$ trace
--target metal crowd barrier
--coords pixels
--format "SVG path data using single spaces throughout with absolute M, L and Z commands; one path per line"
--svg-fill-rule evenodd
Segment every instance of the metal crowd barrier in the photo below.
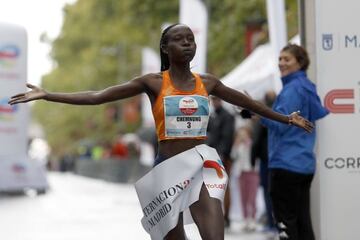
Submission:
M 77 159 L 75 162 L 75 174 L 92 178 L 101 179 L 112 182 L 127 183 L 133 183 L 135 182 L 148 172 L 151 168 L 143 165 L 136 159 L 127 159 L 123 160 L 115 159 L 101 159 L 95 161 L 91 159 Z

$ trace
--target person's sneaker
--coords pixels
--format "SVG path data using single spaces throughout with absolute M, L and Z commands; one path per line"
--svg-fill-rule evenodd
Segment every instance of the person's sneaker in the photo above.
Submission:
M 265 235 L 267 238 L 268 239 L 272 239 L 276 240 L 277 239 L 278 231 L 275 227 L 271 227 L 267 226 L 263 228 L 262 231 Z
M 243 227 L 241 229 L 242 232 L 246 233 L 250 233 L 256 231 L 257 225 L 255 220 L 249 219 L 245 219 L 243 225 Z
M 248 224 L 248 230 L 249 232 L 253 232 L 256 231 L 257 227 L 257 224 L 255 220 L 253 219 L 251 219 Z
M 262 232 L 266 233 L 267 232 L 277 232 L 277 231 L 276 227 L 264 226 L 261 231 Z

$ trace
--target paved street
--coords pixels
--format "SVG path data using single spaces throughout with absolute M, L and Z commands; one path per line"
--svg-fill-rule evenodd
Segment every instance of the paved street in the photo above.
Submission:
M 140 208 L 133 185 L 111 183 L 82 177 L 70 174 L 54 173 L 50 173 L 48 176 L 51 188 L 47 194 L 38 196 L 30 193 L 25 196 L 16 196 L 0 195 L 0 240 L 93 240 L 150 239 L 140 224 L 141 214 Z M 226 233 L 225 240 L 266 240 L 265 236 L 259 233 L 245 234 L 240 232 L 238 227 L 234 223 L 231 230 Z M 196 229 L 193 225 L 186 228 L 188 236 L 192 240 L 200 239 Z

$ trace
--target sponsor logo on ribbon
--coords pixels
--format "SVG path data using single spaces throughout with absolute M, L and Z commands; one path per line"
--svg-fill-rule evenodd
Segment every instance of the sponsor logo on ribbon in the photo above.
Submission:
M 203 166 L 205 168 L 211 168 L 215 169 L 216 172 L 218 177 L 221 179 L 224 177 L 223 171 L 225 170 L 223 165 L 221 161 L 221 160 L 218 159 L 217 161 L 209 160 L 205 160 Z

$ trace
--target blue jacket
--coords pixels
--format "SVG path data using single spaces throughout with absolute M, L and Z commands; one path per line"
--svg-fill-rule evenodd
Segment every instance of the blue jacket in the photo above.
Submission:
M 315 127 L 313 133 L 308 133 L 304 130 L 300 128 L 273 121 L 262 117 L 261 121 L 268 128 L 269 168 L 279 168 L 305 174 L 310 174 L 314 173 L 316 164 L 315 160 L 314 147 L 316 134 Z M 275 101 L 273 105 L 273 110 L 283 114 L 288 115 L 296 111 L 300 111 L 301 116 L 309 120 L 314 124 L 316 120 L 322 118 L 328 114 L 328 110 L 321 105 L 321 102 L 316 90 L 316 86 L 307 77 L 305 71 L 297 71 L 282 78 L 283 88 Z

